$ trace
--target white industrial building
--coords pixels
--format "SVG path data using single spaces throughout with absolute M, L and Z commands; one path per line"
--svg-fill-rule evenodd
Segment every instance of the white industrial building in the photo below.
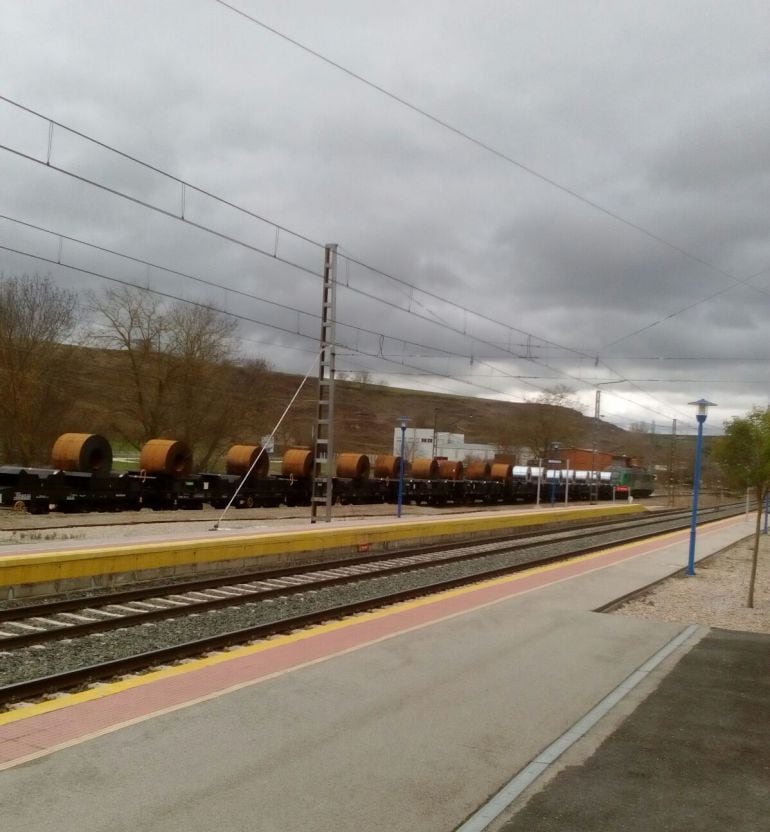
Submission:
M 460 461 L 465 462 L 469 459 L 487 461 L 493 461 L 498 447 L 491 445 L 465 442 L 464 434 L 459 433 L 435 432 L 430 428 L 413 428 L 407 427 L 404 436 L 404 456 L 407 461 L 423 458 L 443 457 L 453 461 Z M 398 426 L 394 431 L 393 454 L 397 456 L 401 454 L 402 431 Z

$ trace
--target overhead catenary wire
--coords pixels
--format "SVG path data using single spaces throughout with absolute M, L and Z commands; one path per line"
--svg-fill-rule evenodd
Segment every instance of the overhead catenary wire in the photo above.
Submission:
M 316 341 L 318 336 L 293 331 L 270 322 L 261 320 L 243 314 L 222 309 L 214 305 L 188 299 L 163 290 L 145 287 L 124 279 L 112 276 L 83 267 L 68 264 L 57 260 L 4 245 L 0 245 L 0 249 L 15 254 L 28 257 L 100 279 L 154 294 L 167 299 L 177 301 L 213 311 L 244 321 L 264 326 L 293 335 Z M 504 391 L 481 385 L 471 385 L 467 382 L 462 383 L 487 392 L 492 392 L 496 395 L 507 395 Z M 375 358 L 382 357 L 377 353 L 363 353 L 360 349 L 356 352 Z M 454 377 L 433 371 L 430 375 L 440 375 L 450 379 Z M 343 349 L 354 350 L 352 345 L 341 343 Z M 453 354 L 453 358 L 464 357 Z
M 33 116 L 176 183 L 183 189 L 199 194 L 266 224 L 280 232 L 323 250 L 324 244 L 265 217 L 161 168 L 65 124 L 1 94 L 0 100 Z M 50 157 L 45 161 L 35 156 L 4 144 L 0 144 L 0 149 L 36 164 L 40 165 L 175 220 L 267 257 L 303 271 L 320 279 L 321 273 L 302 265 L 278 256 L 276 252 L 264 249 L 191 220 L 181 211 L 177 213 L 121 191 L 53 163 Z M 337 255 L 372 273 L 471 315 L 487 323 L 491 323 L 509 331 L 530 336 L 569 352 L 593 359 L 593 355 L 546 339 L 518 328 L 420 287 L 402 278 L 347 255 Z M 344 288 L 357 291 L 347 283 Z
M 319 272 L 285 259 L 276 257 L 262 249 L 232 236 L 225 234 L 202 224 L 177 215 L 164 209 L 88 178 L 51 164 L 46 167 L 108 192 L 113 195 L 123 198 L 176 220 L 190 225 L 195 228 L 212 234 L 226 241 L 243 247 L 261 255 L 273 257 L 290 266 L 320 278 Z M 401 312 L 414 316 L 434 325 L 439 325 L 437 321 L 430 317 L 405 309 L 399 305 L 365 291 L 348 285 L 345 288 L 354 293 L 363 296 Z M 493 342 L 471 335 L 457 327 L 451 327 L 452 331 L 470 338 L 474 341 L 494 347 L 505 353 L 509 351 Z M 39 164 L 43 163 L 34 157 L 0 144 L 0 149 L 6 150 L 30 161 Z M 549 367 L 578 382 L 578 378 Z M 502 323 L 498 324 L 514 331 L 522 332 Z M 451 329 L 445 325 L 441 325 L 445 329 Z M 535 361 L 531 357 L 524 360 Z M 6 250 L 13 251 L 12 247 Z
M 265 298 L 178 270 L 166 267 L 116 250 L 91 243 L 85 240 L 3 214 L 0 218 L 58 238 L 60 241 L 65 240 L 171 274 L 183 277 L 207 286 L 266 303 L 299 314 L 318 319 L 320 315 L 288 305 L 269 300 Z M 473 361 L 473 354 L 461 353 L 432 345 L 426 345 L 396 336 L 392 336 L 342 321 L 337 321 L 340 326 L 369 335 L 432 351 L 434 357 L 439 358 L 449 356 Z M 488 340 L 470 336 L 473 342 L 485 344 L 515 358 L 538 364 L 538 360 L 530 354 L 521 355 Z M 295 333 L 303 337 L 313 337 L 299 332 L 299 327 L 295 330 L 278 327 L 268 322 L 252 321 L 290 333 Z M 448 324 L 442 324 L 442 332 L 450 332 L 467 337 L 465 332 Z M 527 376 L 499 371 L 497 375 L 515 380 L 525 380 Z M 369 293 L 358 292 L 371 299 L 391 305 L 398 311 L 406 311 L 396 304 L 391 304 Z M 78 269 L 81 267 L 63 262 L 61 244 L 55 264 Z M 7 250 L 33 257 L 32 253 L 6 247 Z M 413 312 L 407 314 L 412 314 L 430 323 L 435 323 L 426 316 Z M 491 366 L 479 357 L 475 361 L 484 366 Z M 108 278 L 100 273 L 90 273 L 94 276 Z M 544 364 L 549 369 L 557 373 L 562 372 Z M 143 288 L 135 284 L 129 284 L 137 288 Z M 572 376 L 573 380 L 580 381 L 577 377 Z M 80 269 L 86 274 L 88 270 Z
M 240 239 L 191 220 L 184 215 L 184 203 L 179 214 L 131 195 L 52 163 L 50 153 L 45 161 L 14 148 L 0 144 L 0 148 L 34 163 L 42 165 L 70 177 L 200 230 L 214 235 L 225 241 L 241 246 L 258 254 L 272 258 L 319 278 L 319 273 L 301 264 L 279 257 L 276 251 L 271 252 Z M 5 96 L 0 95 L 0 100 L 61 128 L 85 140 L 142 166 L 179 184 L 183 195 L 187 189 L 197 192 L 267 224 L 316 246 L 322 245 L 307 237 L 282 226 L 157 167 L 52 119 Z M 541 341 L 586 358 L 590 355 L 538 337 L 453 302 L 447 302 L 451 306 L 480 319 L 491 322 L 510 331 L 529 335 Z M 349 290 L 436 325 L 437 321 L 427 315 L 422 315 L 367 292 L 348 285 Z M 403 280 L 359 261 L 350 260 L 361 267 L 446 303 L 442 298 Z M 579 377 L 529 357 L 523 359 L 540 365 L 573 381 L 583 383 Z M 487 344 L 505 353 L 509 351 L 487 340 L 455 327 L 454 331 L 466 335 L 475 342 Z M 622 378 L 622 374 L 604 364 L 613 374 Z M 657 400 L 655 396 L 643 390 L 638 392 Z M 734 281 L 739 279 L 728 274 Z
M 734 274 L 699 256 L 641 225 L 517 159 L 501 150 L 378 84 L 270 25 L 225 0 L 212 0 L 217 4 L 357 81 L 464 140 L 587 206 L 639 233 L 682 256 L 740 284 L 744 284 L 765 271 L 765 269 L 745 279 L 738 278 Z
M 265 219 L 261 216 L 182 179 L 138 158 L 52 119 L 5 96 L 0 95 L 0 100 L 59 127 L 92 143 L 170 179 L 182 187 L 182 212 L 178 214 L 86 177 L 51 163 L 50 147 L 46 163 L 36 157 L 5 145 L 0 144 L 0 148 L 27 160 L 47 167 L 82 182 L 186 224 L 214 235 L 221 239 L 243 247 L 261 255 L 271 257 L 320 278 L 320 274 L 314 270 L 277 256 L 277 251 L 271 253 L 259 247 L 196 222 L 184 216 L 184 199 L 185 189 L 189 189 L 205 195 L 239 211 L 269 224 L 279 230 L 283 229 L 297 237 L 321 248 L 321 244 L 313 241 L 308 237 L 296 233 Z M 347 289 L 398 310 L 422 319 L 431 324 L 436 325 L 436 321 L 431 317 L 408 310 L 365 291 L 351 287 L 348 282 Z M 452 305 L 481 319 L 493 322 L 506 329 L 524 334 L 530 334 L 489 318 L 452 302 Z M 525 358 L 550 370 L 574 381 L 581 382 L 579 377 L 530 358 Z M 372 271 L 376 274 L 396 280 L 404 285 L 408 285 L 425 294 L 425 291 L 398 278 L 394 278 L 386 273 L 362 263 L 357 264 Z M 503 352 L 510 352 L 489 341 L 471 335 L 473 340 L 499 349 Z M 461 331 L 458 327 L 451 327 L 456 332 L 467 336 L 465 325 Z M 642 390 L 643 395 L 648 395 L 655 400 L 657 398 Z M 623 376 L 608 367 L 614 375 Z M 561 347 L 571 352 L 577 352 L 571 348 Z M 432 296 L 443 301 L 437 295 Z
M 0 249 L 17 255 L 24 256 L 111 282 L 154 294 L 167 299 L 178 301 L 224 314 L 239 320 L 250 322 L 304 338 L 315 341 L 317 336 L 298 332 L 279 325 L 227 310 L 208 304 L 183 298 L 172 293 L 139 285 L 127 280 L 108 275 L 81 266 L 71 265 L 61 260 L 43 256 L 5 245 L 0 245 Z M 411 369 L 421 369 L 405 362 L 386 358 L 381 353 L 367 352 L 348 344 L 339 342 L 338 346 L 367 356 Z M 465 381 L 460 382 L 465 385 L 498 396 L 511 396 L 496 388 Z M 534 384 L 525 377 L 505 373 L 505 377 L 522 381 L 542 393 L 544 388 Z M 629 403 L 655 414 L 668 417 L 668 414 L 627 398 Z M 454 380 L 455 376 L 433 370 L 428 375 Z M 381 336 L 401 343 L 403 339 L 390 336 Z M 450 353 L 453 358 L 467 358 L 454 353 Z M 650 395 L 641 389 L 642 395 Z M 620 398 L 619 394 L 613 393 Z
M 94 277 L 150 293 L 168 299 L 217 312 L 237 319 L 265 326 L 292 334 L 297 334 L 292 330 L 287 330 L 277 325 L 255 319 L 248 316 L 219 308 L 215 306 L 181 297 L 168 292 L 139 285 L 126 280 L 77 266 L 0 244 L 0 249 L 19 255 L 24 256 Z M 455 375 L 433 370 L 426 374 L 430 377 L 439 377 L 454 381 L 487 393 L 492 393 L 496 396 L 511 396 L 499 389 L 458 379 Z M 363 351 L 343 342 L 338 342 L 337 346 L 343 349 L 413 370 L 424 370 L 402 360 L 400 361 L 384 357 L 381 353 Z M 644 404 L 628 399 L 624 399 L 630 403 L 654 414 L 663 416 L 667 415 Z M 526 377 L 521 377 L 522 381 L 542 392 L 542 388 L 531 383 Z M 300 334 L 304 339 L 317 340 L 315 336 Z M 612 394 L 621 399 L 626 398 L 616 393 Z M 456 395 L 458 391 L 445 391 Z M 519 376 L 512 376 L 518 380 Z
M 262 256 L 266 256 L 318 278 L 322 277 L 319 272 L 270 252 L 257 246 L 165 209 L 94 180 L 48 162 L 45 167 L 67 176 L 170 218 L 188 225 L 198 230 L 209 233 L 225 241 L 242 247 Z M 493 342 L 468 333 L 457 327 L 451 327 L 436 320 L 431 316 L 418 313 L 359 288 L 347 284 L 344 288 L 351 292 L 423 320 L 433 325 L 440 325 L 479 342 L 500 350 L 504 353 L 511 351 Z M 529 335 L 543 342 L 570 352 L 577 352 L 572 349 L 500 322 L 449 301 L 449 305 L 469 313 L 482 320 L 486 320 L 511 331 Z M 1 149 L 37 164 L 44 165 L 40 159 L 0 143 Z M 387 273 L 357 261 L 352 261 L 378 275 L 388 277 Z M 415 286 L 415 290 L 438 299 L 440 297 Z M 586 353 L 578 353 L 585 358 L 594 358 Z M 399 279 L 395 279 L 406 285 L 413 285 Z
M 63 234 L 55 230 L 34 224 L 6 215 L 0 214 L 0 219 L 15 223 L 76 244 L 134 262 L 160 271 L 185 278 L 203 285 L 274 306 L 313 319 L 320 320 L 320 315 L 291 305 L 277 302 L 252 293 L 230 287 L 220 283 L 168 267 L 109 248 L 94 244 L 82 239 Z M 469 361 L 471 355 L 435 345 L 429 345 L 349 323 L 343 320 L 337 320 L 338 326 L 360 333 L 430 351 L 424 356 L 442 359 L 448 357 Z M 5 250 L 24 256 L 34 257 L 56 265 L 74 269 L 107 280 L 112 280 L 137 289 L 150 289 L 128 281 L 115 280 L 103 273 L 90 271 L 75 264 L 64 262 L 61 247 L 56 261 L 35 254 L 31 252 L 6 246 L 0 246 Z M 315 336 L 286 328 L 276 327 L 273 323 L 249 318 L 250 321 L 291 334 L 299 335 L 304 338 L 314 338 Z M 518 374 L 503 374 L 512 379 L 523 378 Z M 229 314 L 227 310 L 216 309 L 224 314 Z M 513 355 L 517 358 L 524 358 L 519 355 Z
M 696 307 L 730 291 L 737 285 L 747 285 L 759 292 L 766 295 L 770 295 L 767 289 L 751 285 L 751 281 L 765 274 L 770 269 L 764 268 L 733 285 L 729 286 L 691 303 L 685 305 L 623 336 L 608 342 L 601 347 L 598 352 L 602 353 L 611 348 L 674 318 Z

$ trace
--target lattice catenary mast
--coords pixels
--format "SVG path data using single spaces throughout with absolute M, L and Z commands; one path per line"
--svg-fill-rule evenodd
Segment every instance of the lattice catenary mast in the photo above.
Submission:
M 319 366 L 317 414 L 314 436 L 313 465 L 313 476 L 311 496 L 311 523 L 316 522 L 319 506 L 325 506 L 325 521 L 330 522 L 333 500 L 334 434 L 334 404 L 336 297 L 336 276 L 337 244 L 325 245 L 324 258 L 321 335 L 321 348 Z

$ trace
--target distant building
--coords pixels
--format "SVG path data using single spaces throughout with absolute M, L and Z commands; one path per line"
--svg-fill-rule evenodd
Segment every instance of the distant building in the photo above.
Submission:
M 405 458 L 409 461 L 422 458 L 430 459 L 434 457 L 440 457 L 455 461 L 465 461 L 469 458 L 493 461 L 498 450 L 496 446 L 477 443 L 466 443 L 463 433 L 434 432 L 432 428 L 407 428 L 405 435 Z M 401 455 L 401 428 L 394 428 L 393 455 Z

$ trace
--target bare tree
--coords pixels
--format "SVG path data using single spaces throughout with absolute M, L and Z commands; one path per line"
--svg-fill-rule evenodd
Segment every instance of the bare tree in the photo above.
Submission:
M 372 375 L 370 371 L 366 370 L 359 370 L 352 373 L 352 381 L 360 385 L 369 385 L 374 383 Z
M 529 403 L 533 406 L 515 427 L 515 432 L 520 444 L 528 446 L 536 457 L 547 459 L 554 444 L 567 445 L 577 444 L 585 439 L 585 424 L 582 418 L 582 406 L 571 389 L 563 386 L 559 386 L 544 391 Z
M 172 363 L 166 350 L 171 331 L 167 315 L 156 295 L 123 286 L 119 289 L 107 289 L 100 294 L 90 296 L 90 304 L 95 316 L 96 327 L 92 332 L 92 339 L 98 346 L 111 350 L 118 350 L 123 358 L 120 379 L 113 396 L 112 409 L 113 423 L 111 427 L 139 446 L 150 438 L 161 437 L 172 428 L 169 399 L 169 384 L 172 373 Z
M 204 306 L 179 305 L 173 307 L 168 315 L 169 331 L 168 353 L 171 358 L 173 374 L 170 392 L 172 413 L 177 435 L 195 449 L 199 467 L 206 468 L 222 449 L 224 444 L 235 439 L 234 433 L 241 425 L 243 396 L 236 390 L 233 339 L 238 322 Z
M 242 425 L 243 396 L 237 390 L 234 337 L 238 323 L 203 304 L 164 304 L 159 298 L 139 289 L 125 287 L 106 291 L 90 299 L 99 327 L 93 331 L 94 342 L 121 354 L 124 380 L 114 395 L 112 427 L 133 444 L 139 445 L 151 438 L 167 436 L 184 440 L 193 448 L 200 467 L 206 467 Z
M 0 401 L 0 444 L 4 460 L 25 465 L 46 460 L 51 441 L 61 430 L 61 424 L 71 404 L 67 395 L 68 351 L 63 342 L 73 333 L 76 320 L 76 297 L 74 293 L 56 287 L 49 278 L 24 276 L 0 279 Z

